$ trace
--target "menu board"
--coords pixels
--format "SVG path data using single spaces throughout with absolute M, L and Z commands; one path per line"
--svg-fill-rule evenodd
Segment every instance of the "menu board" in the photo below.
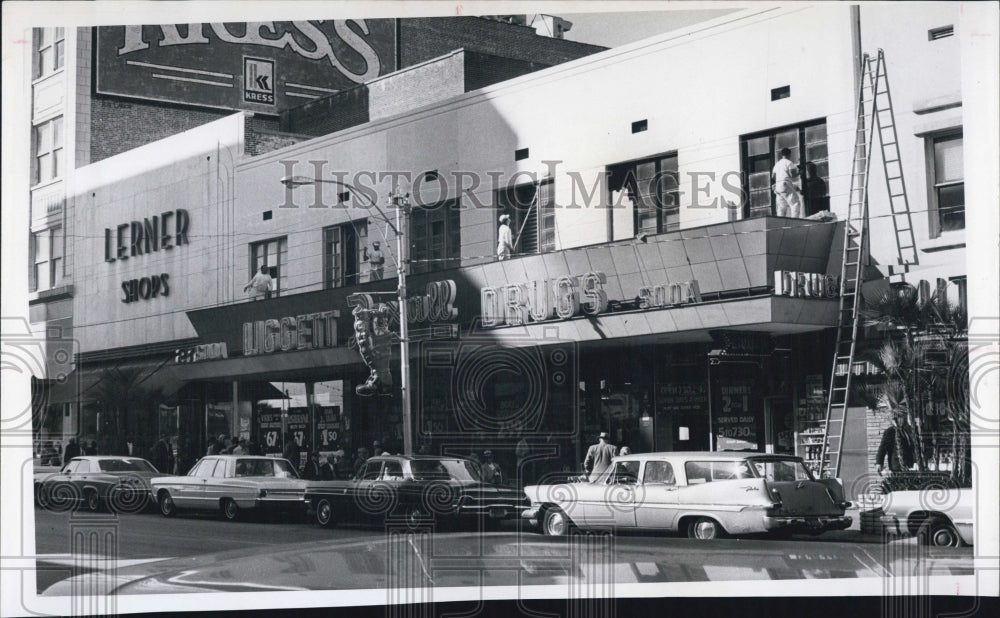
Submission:
M 338 448 L 341 437 L 340 406 L 326 406 L 317 409 L 317 424 L 316 428 L 317 446 L 320 451 L 334 450 Z
M 271 409 L 259 413 L 259 422 L 261 441 L 264 452 L 268 454 L 275 453 L 280 453 L 282 449 L 281 442 L 281 411 Z
M 713 433 L 715 437 L 715 450 L 756 450 L 761 448 L 762 426 L 762 401 L 756 392 L 757 379 L 751 377 L 730 376 L 726 379 L 712 379 L 712 401 Z

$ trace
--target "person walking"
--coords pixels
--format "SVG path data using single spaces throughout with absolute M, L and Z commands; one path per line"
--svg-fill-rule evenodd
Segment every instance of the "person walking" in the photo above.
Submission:
M 583 464 L 585 472 L 588 473 L 590 482 L 596 480 L 610 465 L 613 457 L 617 456 L 617 447 L 608 442 L 609 436 L 607 432 L 601 432 L 598 437 L 598 442 L 589 447 Z
M 503 482 L 503 476 L 502 471 L 498 463 L 494 459 L 492 451 L 488 449 L 483 452 L 483 462 L 481 467 L 483 474 L 483 482 L 494 485 L 501 485 Z
M 319 459 L 319 453 L 316 451 L 311 451 L 303 471 L 302 478 L 306 480 L 319 480 L 321 477 L 321 471 Z
M 508 214 L 504 214 L 499 217 L 500 223 L 498 237 L 497 256 L 498 260 L 505 260 L 510 258 L 514 250 L 512 234 L 510 226 L 510 218 Z
M 268 267 L 265 265 L 261 265 L 260 270 L 248 283 L 244 288 L 244 292 L 249 292 L 251 296 L 251 300 L 257 300 L 259 297 L 270 298 L 271 292 L 273 288 L 273 278 L 270 276 Z
M 380 248 L 380 241 L 375 240 L 372 244 L 372 250 L 370 254 L 367 247 L 364 248 L 364 252 L 363 259 L 369 263 L 370 281 L 383 280 L 384 271 L 385 257 Z
M 914 465 L 914 450 L 908 433 L 893 423 L 884 432 L 876 456 L 876 471 L 882 477 L 887 458 L 888 467 L 891 472 L 896 473 L 908 470 Z
M 72 459 L 81 455 L 81 449 L 75 438 L 70 438 L 65 448 L 63 455 L 63 464 L 64 466 Z
M 802 198 L 792 180 L 793 177 L 798 175 L 798 169 L 790 160 L 791 150 L 784 147 L 780 152 L 780 157 L 772 171 L 774 182 L 773 189 L 776 200 L 776 216 L 785 217 L 802 218 Z
M 335 480 L 337 476 L 336 471 L 330 460 L 330 456 L 320 458 L 319 463 L 319 479 L 324 481 Z

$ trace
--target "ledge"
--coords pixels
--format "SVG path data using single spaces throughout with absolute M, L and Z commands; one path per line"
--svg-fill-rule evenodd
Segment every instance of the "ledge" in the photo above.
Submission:
M 28 302 L 29 306 L 32 305 L 57 301 L 58 300 L 69 299 L 73 298 L 74 292 L 74 285 L 68 284 L 43 291 L 30 294 Z

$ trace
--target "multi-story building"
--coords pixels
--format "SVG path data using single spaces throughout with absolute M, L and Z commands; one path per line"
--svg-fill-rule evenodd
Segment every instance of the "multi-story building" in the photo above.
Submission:
M 196 451 L 217 433 L 242 434 L 278 452 L 286 435 L 327 450 L 401 442 L 405 417 L 398 393 L 366 398 L 353 393 L 370 373 L 352 343 L 355 307 L 389 301 L 397 288 L 394 190 L 408 195 L 403 229 L 410 294 L 412 429 L 421 448 L 464 454 L 487 445 L 524 477 L 578 466 L 587 443 L 601 430 L 635 450 L 756 449 L 815 457 L 810 421 L 829 388 L 845 225 L 854 162 L 860 53 L 885 50 L 918 263 L 902 270 L 878 164 L 869 180 L 871 265 L 867 276 L 939 281 L 956 302 L 964 296 L 965 259 L 960 63 L 955 31 L 964 27 L 958 7 L 814 6 L 750 10 L 487 85 L 478 81 L 485 52 L 448 53 L 283 112 L 270 134 L 254 127 L 257 116 L 240 112 L 79 166 L 66 192 L 73 229 L 73 333 L 80 346 L 76 398 L 83 432 L 123 439 L 119 432 L 177 435 Z M 770 171 L 785 146 L 802 171 L 803 217 L 775 217 Z M 843 475 L 854 479 L 872 465 L 866 437 L 873 414 L 856 406 L 848 410 Z M 124 411 L 98 399 L 109 368 L 125 369 L 134 408 Z M 516 240 L 512 259 L 497 261 L 498 217 L 508 214 Z M 263 265 L 275 282 L 269 298 L 249 299 L 244 286 Z M 386 258 L 381 277 L 371 263 L 376 240 Z M 269 150 L 255 148 L 260 133 L 272 136 Z M 783 280 L 812 282 L 790 292 Z M 447 96 L 421 99 L 429 89 Z

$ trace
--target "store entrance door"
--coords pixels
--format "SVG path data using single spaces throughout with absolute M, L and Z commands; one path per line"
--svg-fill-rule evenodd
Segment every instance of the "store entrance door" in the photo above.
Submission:
M 779 454 L 794 454 L 794 413 L 791 399 L 787 397 L 767 397 L 765 401 L 765 433 L 766 439 L 765 452 Z

